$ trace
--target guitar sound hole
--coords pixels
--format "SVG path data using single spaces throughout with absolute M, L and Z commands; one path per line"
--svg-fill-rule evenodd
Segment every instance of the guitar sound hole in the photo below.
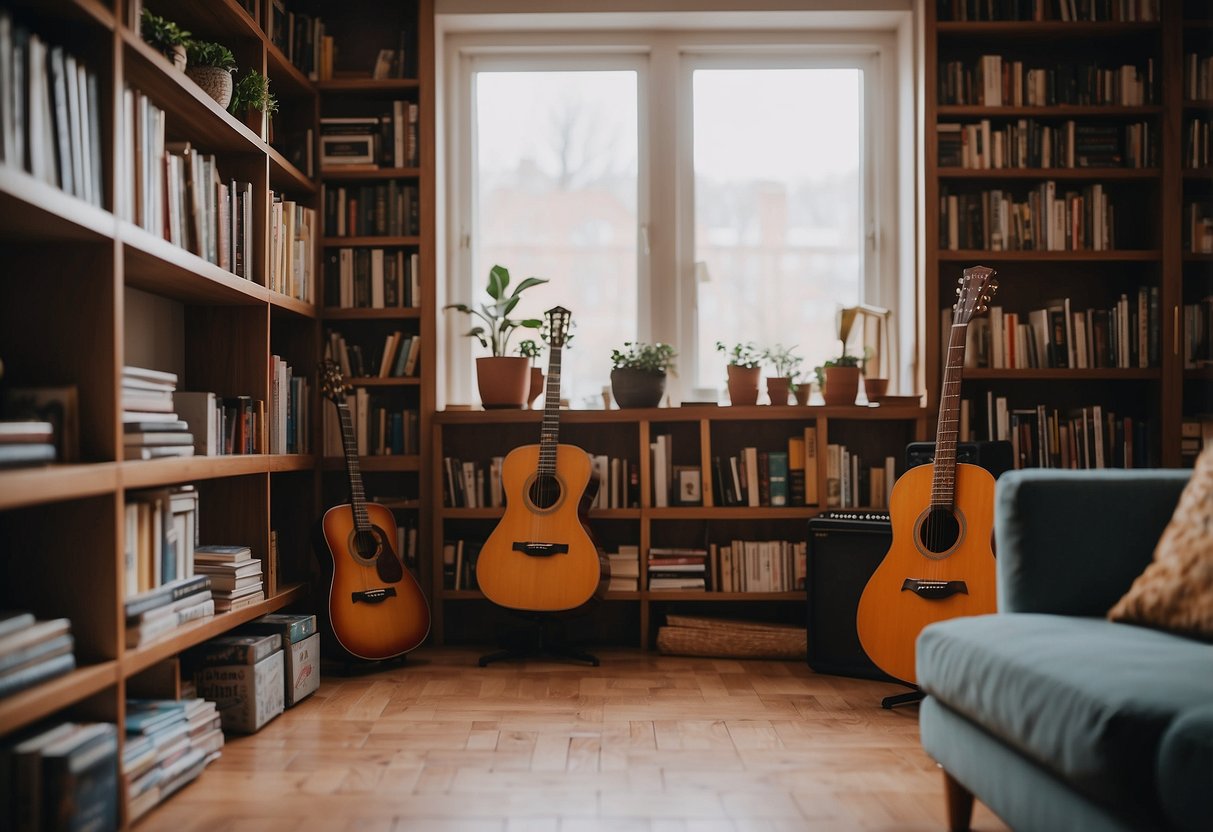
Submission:
M 943 553 L 952 548 L 958 540 L 960 535 L 960 525 L 955 515 L 951 510 L 943 508 L 936 508 L 929 511 L 920 526 L 919 530 L 920 542 L 925 549 L 933 553 Z
M 364 559 L 368 559 L 374 556 L 379 547 L 378 539 L 372 530 L 356 532 L 353 539 L 353 547 L 357 555 Z
M 561 494 L 561 486 L 559 480 L 553 475 L 542 474 L 537 476 L 531 484 L 528 496 L 532 504 L 538 509 L 549 509 L 558 502 Z

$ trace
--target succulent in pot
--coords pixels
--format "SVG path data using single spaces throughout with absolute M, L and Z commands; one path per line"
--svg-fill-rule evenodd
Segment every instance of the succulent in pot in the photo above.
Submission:
M 858 389 L 861 357 L 845 354 L 826 361 L 815 369 L 825 405 L 847 405 L 854 404 Z
M 674 370 L 674 360 L 677 354 L 672 346 L 665 343 L 625 342 L 622 349 L 612 350 L 611 357 L 613 368 L 611 374 L 612 395 L 620 408 L 656 407 L 664 396 L 667 374 Z
M 774 374 L 766 379 L 766 383 L 770 404 L 775 405 L 787 405 L 789 396 L 803 359 L 794 353 L 796 346 L 788 347 L 778 344 L 763 350 L 763 359 L 772 367 Z
M 231 50 L 219 43 L 190 40 L 187 45 L 188 65 L 185 73 L 224 109 L 229 106 L 233 93 L 233 79 L 232 74 L 235 70 L 235 60 Z
M 717 351 L 724 353 L 728 359 L 727 372 L 727 382 L 730 401 L 731 405 L 756 405 L 761 374 L 762 354 L 752 342 L 737 343 L 730 347 L 718 340 L 715 345 Z
M 183 30 L 175 23 L 153 13 L 147 8 L 142 9 L 140 24 L 140 32 L 143 40 L 167 57 L 177 69 L 184 71 L 187 64 L 187 47 L 191 32 Z

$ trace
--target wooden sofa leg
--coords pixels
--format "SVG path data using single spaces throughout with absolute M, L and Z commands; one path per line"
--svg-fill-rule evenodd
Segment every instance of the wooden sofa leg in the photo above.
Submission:
M 943 771 L 945 786 L 945 796 L 947 805 L 948 825 L 950 832 L 969 832 L 971 823 L 974 797 L 970 791 L 945 770 L 940 769 Z

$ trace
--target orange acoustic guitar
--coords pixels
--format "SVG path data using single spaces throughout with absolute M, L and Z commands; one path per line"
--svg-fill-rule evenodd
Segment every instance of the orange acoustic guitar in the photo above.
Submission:
M 566 339 L 571 314 L 566 308 L 556 307 L 547 311 L 550 353 L 540 444 L 517 447 L 506 456 L 502 465 L 502 487 L 506 500 L 505 513 L 482 547 L 475 568 L 479 587 L 490 601 L 507 608 L 537 612 L 565 611 L 580 607 L 604 591 L 610 568 L 587 529 L 586 514 L 596 490 L 590 457 L 579 447 L 558 443 L 561 351 Z
M 915 684 L 915 641 L 922 629 L 930 623 L 954 617 L 992 613 L 996 610 L 995 563 L 992 546 L 994 479 L 984 468 L 956 462 L 960 387 L 968 323 L 975 315 L 984 312 L 997 286 L 993 269 L 979 266 L 965 270 L 958 289 L 947 354 L 933 463 L 910 468 L 896 483 L 889 498 L 893 537 L 890 549 L 866 585 L 857 610 L 857 629 L 860 642 L 874 664 L 892 677 Z
M 344 398 L 347 388 L 339 369 L 330 361 L 321 366 L 321 384 L 324 395 L 335 404 L 340 418 L 343 446 L 350 486 L 350 503 L 331 507 L 323 517 L 321 526 L 324 540 L 334 565 L 327 606 L 332 630 L 341 647 L 355 657 L 368 660 L 384 660 L 407 653 L 421 644 L 430 630 L 429 606 L 416 580 L 403 565 L 396 551 L 397 529 L 393 513 L 383 505 L 366 502 L 350 410 Z

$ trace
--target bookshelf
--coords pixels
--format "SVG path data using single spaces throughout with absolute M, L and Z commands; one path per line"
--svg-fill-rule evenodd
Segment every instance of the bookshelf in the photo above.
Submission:
M 591 529 L 604 550 L 612 553 L 621 545 L 639 546 L 640 588 L 635 591 L 612 591 L 586 614 L 569 623 L 577 637 L 610 644 L 633 644 L 649 650 L 655 643 L 656 625 L 666 612 L 696 612 L 803 622 L 804 590 L 739 592 L 648 590 L 644 580 L 651 547 L 702 547 L 738 539 L 807 541 L 807 520 L 832 506 L 827 506 L 827 444 L 845 444 L 873 465 L 892 455 L 901 473 L 906 443 L 926 438 L 929 413 L 919 407 L 701 407 L 597 411 L 561 411 L 560 440 L 598 454 L 629 461 L 638 471 L 635 505 L 590 510 Z M 445 411 L 434 414 L 432 457 L 429 468 L 433 531 L 430 572 L 434 639 L 439 643 L 485 643 L 493 633 L 517 624 L 517 620 L 488 602 L 478 590 L 451 587 L 443 569 L 443 542 L 458 540 L 484 541 L 504 509 L 491 507 L 452 507 L 444 498 L 444 458 L 452 455 L 487 469 L 493 456 L 504 456 L 513 446 L 537 443 L 542 411 Z M 807 426 L 816 429 L 818 449 L 816 469 L 805 474 L 816 479 L 817 503 L 782 507 L 719 506 L 713 492 L 713 458 L 754 446 L 764 451 L 786 451 L 788 438 L 802 437 Z M 701 505 L 655 506 L 650 445 L 660 435 L 671 436 L 673 463 L 697 470 L 701 485 Z
M 1015 414 L 1039 408 L 1058 427 L 1084 408 L 1115 414 L 1127 435 L 1126 416 L 1135 426 L 1137 463 L 1179 466 L 1181 421 L 1210 408 L 1207 380 L 1202 371 L 1183 369 L 1181 303 L 1195 303 L 1210 293 L 1209 268 L 1200 255 L 1184 253 L 1181 214 L 1188 201 L 1210 193 L 1208 170 L 1183 169 L 1181 122 L 1209 109 L 1182 99 L 1183 53 L 1208 49 L 1209 13 L 1200 3 L 1135 3 L 1134 9 L 1155 8 L 1144 20 L 1122 20 L 1114 3 L 1106 19 L 1082 21 L 993 19 L 965 20 L 963 2 L 925 4 L 925 263 L 923 293 L 928 314 L 924 348 L 929 407 L 938 406 L 943 326 L 956 282 L 965 266 L 981 264 L 996 268 L 1001 286 L 993 304 L 1025 321 L 1033 310 L 1054 307 L 1069 313 L 1068 350 L 1075 344 L 1079 316 L 1089 330 L 1116 325 L 1121 313 L 1127 325 L 1119 332 L 1129 355 L 1045 357 L 1013 363 L 970 338 L 964 398 L 971 400 L 971 439 L 987 439 L 987 411 L 1004 398 L 1014 434 Z M 994 202 L 1024 202 L 1047 182 L 1051 193 L 1081 200 L 1080 224 L 1059 230 L 1052 247 L 1024 241 L 1013 215 L 999 225 Z M 1045 166 L 1040 155 L 1043 128 L 1061 136 Z M 1033 69 L 1049 82 L 1046 99 L 1031 98 Z M 973 214 L 958 217 L 948 197 L 971 200 Z M 958 129 L 976 142 L 959 161 Z M 1145 339 L 1133 335 L 1138 308 L 1144 312 Z M 1096 68 L 1105 71 L 1099 87 L 1089 82 Z M 1098 198 L 1113 206 L 1109 222 Z M 998 338 L 992 315 L 986 336 Z M 1008 239 L 996 241 L 994 231 L 1009 231 Z M 1026 461 L 1039 463 L 1038 445 Z M 1014 80 L 1024 80 L 1020 98 Z M 1129 314 L 1117 306 L 1124 297 Z

